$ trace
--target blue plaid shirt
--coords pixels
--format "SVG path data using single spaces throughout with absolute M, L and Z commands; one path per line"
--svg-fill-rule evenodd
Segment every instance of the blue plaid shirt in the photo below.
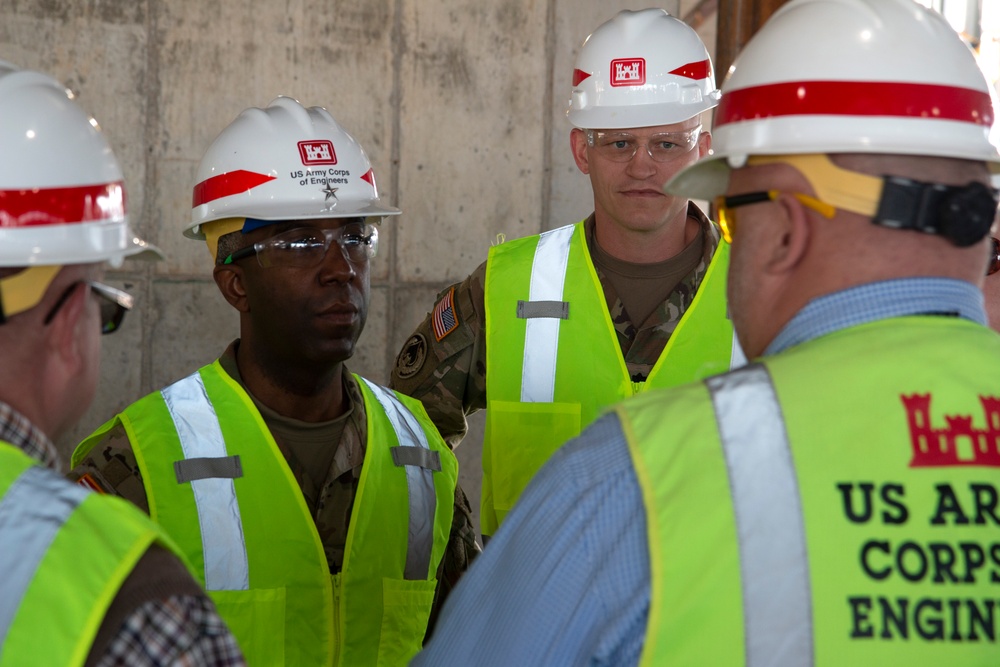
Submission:
M 430 643 L 411 665 L 442 667 L 471 665 L 486 666 L 636 665 L 642 652 L 650 600 L 649 565 L 645 512 L 641 492 L 616 414 L 599 419 L 574 440 L 561 447 L 533 481 L 447 603 Z M 982 293 L 971 284 L 951 279 L 922 278 L 886 281 L 849 289 L 817 299 L 797 314 L 777 336 L 765 353 L 770 354 L 841 329 L 891 317 L 929 313 L 955 315 L 986 325 Z

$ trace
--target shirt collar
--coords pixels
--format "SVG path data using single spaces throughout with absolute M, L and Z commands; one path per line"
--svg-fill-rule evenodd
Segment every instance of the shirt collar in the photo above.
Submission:
M 778 334 L 764 352 L 765 356 L 775 354 L 788 348 L 839 330 L 887 318 L 917 315 L 938 315 L 958 317 L 976 322 L 985 326 L 987 322 L 982 292 L 972 284 L 961 280 L 945 278 L 904 278 L 871 283 L 826 295 L 813 300 L 795 315 Z
M 28 420 L 25 416 L 6 403 L 0 401 L 0 440 L 7 442 L 21 449 L 25 453 L 48 467 L 60 473 L 61 468 L 57 451 L 51 440 Z

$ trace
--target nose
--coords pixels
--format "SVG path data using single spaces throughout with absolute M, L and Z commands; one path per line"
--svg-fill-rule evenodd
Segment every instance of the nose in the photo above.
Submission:
M 627 164 L 626 171 L 629 175 L 638 178 L 646 178 L 656 172 L 656 164 L 651 155 L 647 143 L 642 143 L 637 148 L 636 152 Z

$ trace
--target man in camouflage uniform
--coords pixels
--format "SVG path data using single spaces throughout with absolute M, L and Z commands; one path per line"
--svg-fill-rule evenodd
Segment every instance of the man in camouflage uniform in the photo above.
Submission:
M 223 594 L 233 629 L 252 664 L 402 664 L 417 651 L 449 592 L 478 551 L 468 502 L 457 483 L 457 462 L 418 402 L 375 385 L 345 369 L 368 315 L 370 262 L 377 248 L 376 220 L 400 211 L 380 203 L 370 163 L 360 146 L 323 108 L 305 108 L 291 98 L 279 97 L 265 109 L 246 109 L 210 146 L 199 169 L 188 236 L 205 238 L 215 261 L 214 277 L 224 297 L 240 314 L 240 335 L 215 363 L 133 404 L 91 435 L 75 452 L 72 477 L 97 491 L 124 496 L 163 523 L 204 577 L 207 590 Z M 234 537 L 213 554 L 210 542 L 219 538 L 218 526 L 235 525 Z M 337 179 L 295 175 L 335 171 L 311 165 L 329 163 L 336 151 Z M 178 520 L 178 505 L 198 507 Z M 228 574 L 242 567 L 243 579 Z
M 389 384 L 398 391 L 420 399 L 449 445 L 456 446 L 467 432 L 466 414 L 487 408 L 481 517 L 484 536 L 491 536 L 532 475 L 561 443 L 577 434 L 606 406 L 646 388 L 679 384 L 724 370 L 743 359 L 725 314 L 724 289 L 727 255 L 719 247 L 719 231 L 691 201 L 663 194 L 662 187 L 676 172 L 709 153 L 712 136 L 701 128 L 700 115 L 718 104 L 709 55 L 695 31 L 662 10 L 624 11 L 601 26 L 586 40 L 579 54 L 568 115 L 572 124 L 571 143 L 577 167 L 591 178 L 595 212 L 581 223 L 493 247 L 489 259 L 464 281 L 441 292 L 434 310 L 403 345 Z

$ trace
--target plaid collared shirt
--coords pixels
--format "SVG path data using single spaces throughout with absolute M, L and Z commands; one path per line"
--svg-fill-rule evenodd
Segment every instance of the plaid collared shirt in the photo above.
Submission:
M 127 665 L 131 667 L 200 666 L 231 667 L 245 666 L 245 661 L 235 639 L 219 616 L 208 596 L 174 595 L 162 599 L 144 601 L 129 614 L 96 663 L 93 654 L 87 662 L 104 667 Z M 15 446 L 50 469 L 61 472 L 57 452 L 51 440 L 13 407 L 0 400 L 0 440 Z
M 19 448 L 26 454 L 56 472 L 61 472 L 58 455 L 54 446 L 50 439 L 29 421 L 26 417 L 9 405 L 0 400 L 0 441 L 5 441 Z

